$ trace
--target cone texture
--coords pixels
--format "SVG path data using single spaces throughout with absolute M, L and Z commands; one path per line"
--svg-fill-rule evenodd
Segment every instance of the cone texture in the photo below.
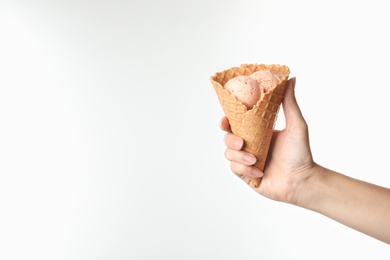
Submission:
M 243 150 L 255 155 L 257 159 L 255 166 L 263 171 L 272 137 L 273 131 L 279 110 L 283 97 L 285 87 L 290 71 L 287 66 L 274 64 L 270 65 L 260 64 L 243 64 L 238 67 L 233 67 L 224 71 L 215 73 L 210 80 L 218 96 L 219 101 L 227 118 L 228 118 L 233 133 L 243 138 L 244 142 Z M 234 96 L 224 89 L 224 85 L 232 78 L 242 75 L 248 76 L 259 70 L 267 70 L 273 73 L 279 77 L 281 81 L 267 93 L 257 103 L 252 109 L 248 110 L 246 106 Z M 260 179 L 251 179 L 253 187 L 258 187 L 260 183 Z

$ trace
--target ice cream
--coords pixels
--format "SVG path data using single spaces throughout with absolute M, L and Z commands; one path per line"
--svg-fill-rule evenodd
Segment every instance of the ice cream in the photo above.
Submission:
M 233 78 L 226 83 L 225 88 L 229 93 L 233 95 L 245 105 L 248 109 L 252 109 L 253 107 L 260 99 L 263 93 L 257 81 L 253 78 L 249 76 L 238 76 Z
M 224 87 L 229 93 L 233 95 L 245 105 L 248 109 L 252 109 L 255 104 L 260 100 L 265 93 L 267 93 L 280 82 L 279 77 L 275 75 L 271 72 L 267 70 L 260 70 L 253 73 L 249 76 L 240 75 L 231 79 L 226 83 Z
M 259 84 L 262 89 L 263 87 L 264 92 L 267 93 L 273 87 L 277 85 L 280 81 L 279 77 L 278 77 L 269 71 L 265 70 L 260 70 L 256 72 L 255 72 L 250 75 L 250 77 L 254 78 Z

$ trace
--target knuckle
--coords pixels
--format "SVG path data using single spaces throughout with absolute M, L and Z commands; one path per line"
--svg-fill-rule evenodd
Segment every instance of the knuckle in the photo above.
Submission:
M 246 168 L 248 168 L 244 165 L 236 162 L 231 162 L 231 169 L 234 173 L 242 175 L 247 175 L 247 171 Z
M 228 160 L 231 160 L 231 156 L 230 155 L 231 153 L 229 148 L 226 148 L 224 153 L 224 157 Z
M 224 142 L 226 146 L 229 146 L 230 140 L 231 138 L 230 133 L 227 133 L 224 137 Z

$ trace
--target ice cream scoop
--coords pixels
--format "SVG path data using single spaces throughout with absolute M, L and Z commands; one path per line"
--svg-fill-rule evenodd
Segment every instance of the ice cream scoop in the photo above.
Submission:
M 260 70 L 251 74 L 250 77 L 251 77 L 257 81 L 261 89 L 262 88 L 264 92 L 265 93 L 266 93 L 273 87 L 277 85 L 280 81 L 280 79 L 274 74 L 267 70 Z
M 253 78 L 249 76 L 244 76 L 240 75 L 231 79 L 226 83 L 224 87 L 229 93 L 233 95 L 245 105 L 248 109 L 252 109 L 255 104 L 261 99 L 263 93 L 260 87 L 258 82 Z

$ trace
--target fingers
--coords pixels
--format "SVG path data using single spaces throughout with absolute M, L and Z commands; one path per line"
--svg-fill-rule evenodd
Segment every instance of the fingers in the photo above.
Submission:
M 227 118 L 227 117 L 224 116 L 224 118 L 223 116 L 220 122 L 220 128 L 224 131 L 229 132 L 231 131 L 229 122 Z
M 263 173 L 257 168 L 253 166 L 250 166 L 242 164 L 232 161 L 230 165 L 231 170 L 238 176 L 241 178 L 244 176 L 245 177 L 255 178 L 259 178 L 263 176 Z
M 230 166 L 231 170 L 237 175 L 240 177 L 244 176 L 254 178 L 262 177 L 263 173 L 257 168 L 253 166 L 256 162 L 257 160 L 255 156 L 253 155 L 240 150 L 236 150 L 228 148 L 225 151 L 225 158 L 231 161 Z
M 244 143 L 243 139 L 231 133 L 231 130 L 229 122 L 227 118 L 223 117 L 220 122 L 220 128 L 224 131 L 228 132 L 224 138 L 224 142 L 227 147 L 225 151 L 225 158 L 231 161 L 230 166 L 231 170 L 239 177 L 245 179 L 245 177 L 254 178 L 258 178 L 263 176 L 263 173 L 257 168 L 253 166 L 256 162 L 257 158 L 253 155 L 245 152 L 241 150 L 243 147 Z
M 286 120 L 286 128 L 291 129 L 297 126 L 301 126 L 306 124 L 298 104 L 295 95 L 295 89 L 296 77 L 289 79 L 286 84 L 286 87 L 284 96 L 282 104 Z
M 241 150 L 244 144 L 244 143 L 243 139 L 235 135 L 234 134 L 229 132 L 229 133 L 226 134 L 224 138 L 224 142 L 227 147 L 231 149 L 237 150 Z
M 254 155 L 247 153 L 243 151 L 239 151 L 227 148 L 225 151 L 225 158 L 229 160 L 229 161 L 233 161 L 238 163 L 250 166 L 256 163 L 256 158 Z

